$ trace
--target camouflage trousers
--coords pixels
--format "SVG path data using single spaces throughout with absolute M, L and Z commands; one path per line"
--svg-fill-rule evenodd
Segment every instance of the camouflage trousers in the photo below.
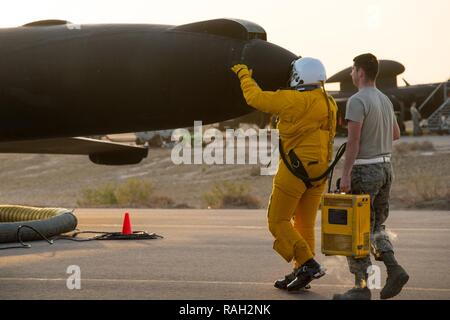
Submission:
M 371 201 L 371 250 L 376 260 L 380 260 L 381 254 L 385 252 L 393 251 L 393 247 L 388 235 L 385 230 L 384 224 L 388 217 L 389 213 L 389 202 L 390 190 L 393 178 L 393 173 L 391 163 L 379 163 L 381 164 L 357 165 L 353 167 L 351 178 L 351 184 L 352 194 L 369 194 Z M 368 268 L 371 264 L 370 256 L 360 259 L 356 259 L 352 257 L 347 257 L 348 262 L 351 273 L 361 275 L 366 273 Z

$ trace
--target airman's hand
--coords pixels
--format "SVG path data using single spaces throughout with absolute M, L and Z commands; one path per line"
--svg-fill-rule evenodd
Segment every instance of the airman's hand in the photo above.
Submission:
M 342 176 L 340 182 L 340 192 L 349 193 L 350 193 L 351 189 L 351 176 L 349 175 L 347 176 Z

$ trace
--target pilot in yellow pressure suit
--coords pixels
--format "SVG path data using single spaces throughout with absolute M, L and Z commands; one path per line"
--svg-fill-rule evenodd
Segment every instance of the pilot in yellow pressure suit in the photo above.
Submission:
M 337 106 L 334 100 L 324 92 L 323 84 L 326 79 L 325 68 L 319 60 L 312 58 L 299 58 L 292 63 L 292 70 L 290 78 L 290 88 L 274 92 L 262 91 L 252 77 L 246 65 L 239 64 L 232 67 L 232 71 L 239 77 L 244 97 L 249 105 L 264 112 L 278 115 L 278 128 L 281 140 L 280 152 L 284 153 L 283 160 L 279 164 L 277 173 L 273 181 L 273 187 L 268 210 L 268 227 L 275 239 L 273 248 L 288 262 L 294 261 L 294 271 L 283 278 L 275 282 L 275 287 L 292 291 L 301 290 L 313 280 L 324 276 L 325 270 L 314 260 L 315 252 L 315 237 L 314 230 L 317 211 L 326 184 L 327 176 L 315 182 L 308 179 L 321 176 L 327 169 L 332 156 L 333 140 L 335 135 Z

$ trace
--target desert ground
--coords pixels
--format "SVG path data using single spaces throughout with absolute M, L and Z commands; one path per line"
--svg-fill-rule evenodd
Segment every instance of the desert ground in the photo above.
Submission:
M 314 282 L 311 290 L 297 294 L 289 294 L 273 288 L 273 281 L 288 272 L 291 267 L 272 251 L 272 238 L 267 229 L 265 208 L 271 191 L 272 176 L 260 176 L 260 165 L 174 165 L 170 159 L 171 150 L 167 148 L 151 148 L 148 157 L 138 165 L 114 167 L 94 165 L 86 156 L 69 156 L 22 154 L 0 155 L 0 177 L 4 183 L 0 185 L 0 203 L 36 206 L 52 206 L 74 209 L 81 230 L 120 231 L 124 212 L 130 212 L 134 230 L 145 230 L 162 235 L 164 239 L 140 241 L 97 241 L 78 243 L 60 240 L 51 246 L 42 241 L 33 242 L 31 249 L 0 250 L 0 299 L 299 299 L 330 299 L 334 293 L 345 291 L 352 286 L 352 276 L 348 273 L 345 257 L 325 257 L 319 254 L 317 259 L 327 267 L 327 276 Z M 410 273 L 411 279 L 401 294 L 395 299 L 450 299 L 450 281 L 448 277 L 450 216 L 450 138 L 446 136 L 429 136 L 420 138 L 404 137 L 395 144 L 394 159 L 395 181 L 392 191 L 391 213 L 387 224 L 395 246 L 398 259 Z M 100 190 L 109 184 L 125 184 L 131 180 L 150 184 L 153 202 L 137 204 L 134 208 L 121 203 L 112 204 L 94 203 L 94 208 L 82 204 L 86 190 Z M 252 203 L 242 202 L 240 207 L 232 208 L 225 202 L 218 208 L 211 208 L 204 196 L 213 189 L 230 183 L 235 186 L 246 185 L 244 189 L 237 188 L 238 196 L 245 200 L 251 195 Z M 66 283 L 68 266 L 79 265 L 81 272 L 81 290 L 68 290 Z M 128 195 L 148 190 L 139 188 L 124 191 Z M 335 144 L 336 149 L 346 139 L 338 138 Z M 335 172 L 335 179 L 340 175 L 341 162 Z M 315 229 L 319 239 L 320 218 Z M 379 290 L 373 290 L 373 298 L 378 299 Z M 320 241 L 316 241 L 316 252 L 320 253 Z M 258 209 L 249 209 L 250 205 L 257 205 Z
M 28 154 L 0 154 L 0 178 L 4 183 L 0 184 L 0 204 L 17 204 L 35 206 L 56 206 L 71 209 L 79 207 L 83 196 L 83 190 L 100 188 L 106 184 L 115 183 L 119 184 L 131 179 L 136 179 L 150 183 L 154 194 L 171 200 L 169 207 L 207 209 L 209 204 L 205 201 L 205 194 L 214 187 L 228 181 L 238 185 L 245 185 L 249 193 L 257 199 L 260 208 L 266 208 L 271 189 L 273 176 L 260 176 L 260 165 L 176 165 L 171 162 L 171 148 L 150 148 L 148 157 L 138 165 L 122 166 L 103 166 L 94 164 L 85 156 L 46 155 Z M 391 195 L 392 200 L 391 205 L 393 209 L 431 209 L 450 210 L 450 136 L 428 136 L 426 137 L 404 137 L 395 144 L 393 165 L 395 174 L 395 179 Z M 333 179 L 339 178 L 343 161 L 340 160 Z M 345 138 L 336 138 L 335 148 L 345 142 Z M 105 208 L 105 203 L 87 205 Z M 148 207 L 160 207 L 158 203 Z M 168 205 L 160 204 L 164 208 Z

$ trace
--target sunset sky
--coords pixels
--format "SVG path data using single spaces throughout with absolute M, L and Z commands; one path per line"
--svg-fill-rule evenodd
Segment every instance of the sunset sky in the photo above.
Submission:
M 317 57 L 324 62 L 329 76 L 351 65 L 353 57 L 361 53 L 372 52 L 379 58 L 397 60 L 405 65 L 407 71 L 399 77 L 404 78 L 412 84 L 446 81 L 450 76 L 450 0 L 340 0 L 305 1 L 285 0 L 221 0 L 164 0 L 158 1 L 146 0 L 17 0 L 9 1 L 1 0 L 0 15 L 0 27 L 15 27 L 32 21 L 46 19 L 64 19 L 78 24 L 89 23 L 148 23 L 177 25 L 204 20 L 229 17 L 249 20 L 260 24 L 267 32 L 269 41 L 281 46 L 299 55 Z

